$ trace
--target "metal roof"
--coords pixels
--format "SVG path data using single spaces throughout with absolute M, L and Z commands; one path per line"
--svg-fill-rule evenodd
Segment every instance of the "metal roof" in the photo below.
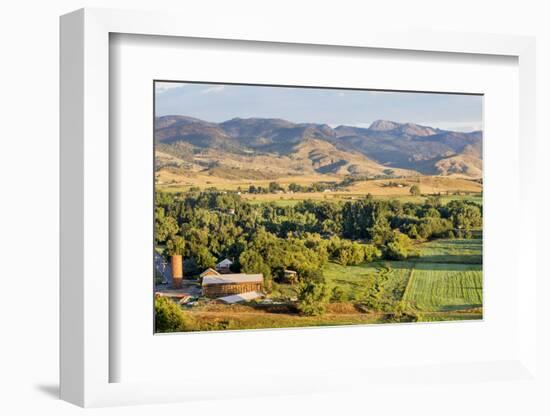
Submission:
M 219 300 L 229 304 L 232 304 L 240 302 L 253 300 L 265 296 L 261 293 L 256 291 L 250 291 L 252 292 L 247 292 L 235 295 L 232 295 L 219 298 L 217 299 Z
M 202 285 L 220 284 L 241 283 L 263 283 L 263 274 L 244 274 L 231 274 L 211 275 L 203 277 Z
M 231 260 L 227 258 L 223 260 L 216 264 L 218 265 L 215 266 L 222 266 L 229 265 L 229 266 L 233 264 L 233 260 L 232 262 Z
M 215 275 L 219 275 L 219 274 L 216 270 L 212 268 L 209 268 L 205 270 L 200 274 L 200 277 L 204 277 L 205 275 L 209 273 L 213 273 Z

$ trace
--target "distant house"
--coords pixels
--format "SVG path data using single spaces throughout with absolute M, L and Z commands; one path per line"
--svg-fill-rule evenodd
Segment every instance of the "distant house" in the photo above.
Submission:
M 226 258 L 217 264 L 215 268 L 219 273 L 230 273 L 230 268 L 233 263 L 231 260 Z
M 285 281 L 293 283 L 297 282 L 297 272 L 293 270 L 285 269 L 284 272 L 284 277 Z
M 219 274 L 216 270 L 212 268 L 208 268 L 200 274 L 200 277 L 203 278 L 206 276 L 215 275 L 219 275 Z
M 263 274 L 244 274 L 239 274 L 207 275 L 202 279 L 202 295 L 208 297 L 214 298 L 240 294 L 248 292 L 261 292 L 263 288 Z
M 284 277 L 287 278 L 291 278 L 296 276 L 297 274 L 297 272 L 293 270 L 287 269 L 285 269 L 284 272 Z

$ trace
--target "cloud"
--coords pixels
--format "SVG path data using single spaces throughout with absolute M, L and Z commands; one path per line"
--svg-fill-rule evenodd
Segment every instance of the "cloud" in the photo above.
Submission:
M 479 121 L 428 121 L 426 122 L 418 122 L 417 124 L 438 128 L 445 130 L 460 132 L 470 132 L 474 131 L 483 130 L 483 123 Z
M 174 82 L 156 82 L 155 85 L 155 89 L 156 93 L 163 93 L 167 91 L 172 89 L 184 87 L 189 84 Z
M 203 89 L 201 92 L 201 94 L 220 93 L 225 89 L 225 86 L 221 85 L 216 85 Z
M 483 123 L 478 121 L 422 121 L 406 120 L 408 121 L 392 120 L 389 121 L 394 121 L 399 123 L 410 122 L 420 125 L 445 130 L 459 132 L 469 132 L 483 130 Z M 348 125 L 356 127 L 364 128 L 368 128 L 372 124 L 372 120 L 371 122 L 361 122 L 349 123 Z

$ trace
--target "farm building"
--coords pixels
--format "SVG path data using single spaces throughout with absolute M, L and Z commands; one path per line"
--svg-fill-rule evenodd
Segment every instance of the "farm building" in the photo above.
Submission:
M 296 278 L 297 274 L 297 272 L 293 270 L 287 269 L 285 269 L 284 272 L 284 276 L 287 280 L 288 279 Z
M 263 287 L 263 274 L 244 274 L 207 275 L 202 279 L 202 295 L 209 297 L 221 297 L 240 294 L 247 292 L 261 292 Z
M 216 271 L 218 271 L 220 273 L 230 273 L 230 268 L 233 263 L 231 260 L 226 258 L 226 259 L 223 260 L 216 265 Z
M 254 292 L 247 292 L 235 295 L 231 295 L 219 298 L 218 297 L 218 301 L 229 304 L 233 304 L 243 302 L 249 301 L 257 299 L 264 297 L 264 294 L 260 292 Z
M 200 274 L 200 277 L 203 278 L 206 276 L 211 276 L 213 275 L 216 276 L 220 274 L 215 270 L 212 268 L 208 268 Z

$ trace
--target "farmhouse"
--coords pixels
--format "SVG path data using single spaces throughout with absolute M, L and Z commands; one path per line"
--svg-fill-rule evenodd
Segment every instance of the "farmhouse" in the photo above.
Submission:
M 230 273 L 230 268 L 233 263 L 231 260 L 226 258 L 217 264 L 215 268 L 219 273 Z
M 241 273 L 239 274 L 209 275 L 203 277 L 202 282 L 202 295 L 208 297 L 221 297 L 240 294 L 248 292 L 261 292 L 263 287 L 263 274 L 245 274 Z

